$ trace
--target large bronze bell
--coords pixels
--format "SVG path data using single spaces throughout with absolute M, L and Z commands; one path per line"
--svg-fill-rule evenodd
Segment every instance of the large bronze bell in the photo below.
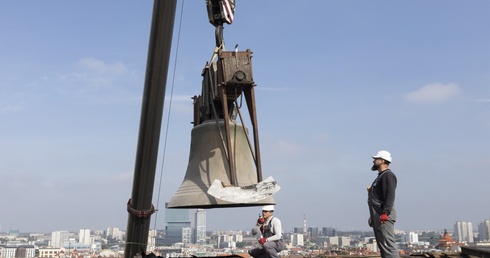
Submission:
M 231 185 L 231 170 L 227 161 L 225 130 L 224 119 L 217 122 L 213 120 L 209 120 L 196 126 L 192 130 L 191 143 L 190 148 L 189 161 L 185 177 L 180 187 L 171 199 L 167 208 L 216 208 L 237 207 L 266 205 L 275 203 L 272 197 L 268 197 L 257 202 L 249 203 L 237 203 L 224 201 L 211 196 L 207 192 L 214 180 L 218 178 L 225 186 L 247 186 L 258 183 L 256 168 L 252 154 L 247 139 L 245 128 L 241 125 L 231 121 L 229 123 L 231 144 L 235 163 L 235 173 L 236 185 Z
M 194 97 L 194 117 L 188 166 L 185 177 L 180 187 L 171 199 L 167 208 L 218 208 L 256 206 L 275 204 L 272 195 L 280 189 L 272 177 L 262 180 L 262 175 L 254 90 L 255 84 L 252 73 L 252 52 L 248 49 L 244 51 L 236 51 L 230 52 L 218 50 L 218 62 L 207 63 L 203 71 L 202 95 Z M 253 143 L 249 138 L 245 127 L 236 120 L 237 114 L 243 122 L 238 101 L 243 95 L 245 99 L 252 126 Z

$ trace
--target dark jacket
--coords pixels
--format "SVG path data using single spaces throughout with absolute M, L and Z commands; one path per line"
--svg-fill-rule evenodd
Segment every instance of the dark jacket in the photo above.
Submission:
M 396 221 L 396 212 L 394 206 L 395 196 L 395 192 L 397 184 L 397 179 L 394 173 L 389 169 L 387 169 L 379 173 L 377 177 L 373 182 L 369 190 L 368 195 L 368 204 L 370 208 L 371 222 L 377 224 L 379 216 L 383 213 L 387 214 L 391 220 Z

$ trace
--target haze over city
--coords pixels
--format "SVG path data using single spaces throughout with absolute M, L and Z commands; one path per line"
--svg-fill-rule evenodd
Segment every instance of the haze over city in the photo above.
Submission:
M 234 23 L 224 28 L 226 48 L 252 49 L 259 133 L 264 177 L 272 176 L 282 188 L 274 197 L 277 203 L 275 215 L 281 219 L 285 232 L 301 226 L 306 215 L 308 227 L 332 227 L 344 230 L 369 230 L 366 189 L 377 175 L 371 169 L 373 154 L 384 148 L 393 154 L 392 169 L 398 178 L 396 206 L 398 217 L 396 229 L 451 229 L 457 220 L 471 221 L 474 225 L 490 217 L 488 205 L 490 170 L 490 2 L 486 1 L 349 1 L 281 1 L 237 0 Z M 153 1 L 27 1 L 0 2 L 0 197 L 0 231 L 15 229 L 25 232 L 47 232 L 59 230 L 126 228 L 127 218 L 126 204 L 131 194 Z M 192 96 L 201 94 L 201 71 L 213 52 L 215 44 L 214 27 L 208 22 L 205 1 L 178 1 L 153 201 L 159 211 L 152 216 L 151 228 L 164 229 L 164 207 L 183 181 L 188 161 L 192 113 Z M 261 207 L 207 210 L 207 229 L 212 230 L 252 228 Z

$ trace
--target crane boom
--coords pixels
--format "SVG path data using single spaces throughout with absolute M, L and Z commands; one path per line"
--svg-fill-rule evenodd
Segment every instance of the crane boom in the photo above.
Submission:
M 125 250 L 124 254 L 125 258 L 133 258 L 137 253 L 145 252 L 147 247 L 150 223 L 150 217 L 154 210 L 152 203 L 153 190 L 156 167 L 163 110 L 168 69 L 176 7 L 176 0 L 154 0 L 153 11 L 148 51 L 147 64 L 143 96 L 137 149 L 131 199 L 127 202 L 128 218 L 126 237 Z

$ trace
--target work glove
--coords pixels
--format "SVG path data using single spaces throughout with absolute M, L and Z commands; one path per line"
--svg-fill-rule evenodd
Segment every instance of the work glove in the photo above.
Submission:
M 261 217 L 257 220 L 257 224 L 260 225 L 264 224 L 265 221 L 263 217 Z
M 266 238 L 260 238 L 258 241 L 259 243 L 263 245 L 267 240 Z
M 380 222 L 383 224 L 385 224 L 386 220 L 387 222 L 389 218 L 387 214 L 385 213 L 384 213 L 380 215 Z

